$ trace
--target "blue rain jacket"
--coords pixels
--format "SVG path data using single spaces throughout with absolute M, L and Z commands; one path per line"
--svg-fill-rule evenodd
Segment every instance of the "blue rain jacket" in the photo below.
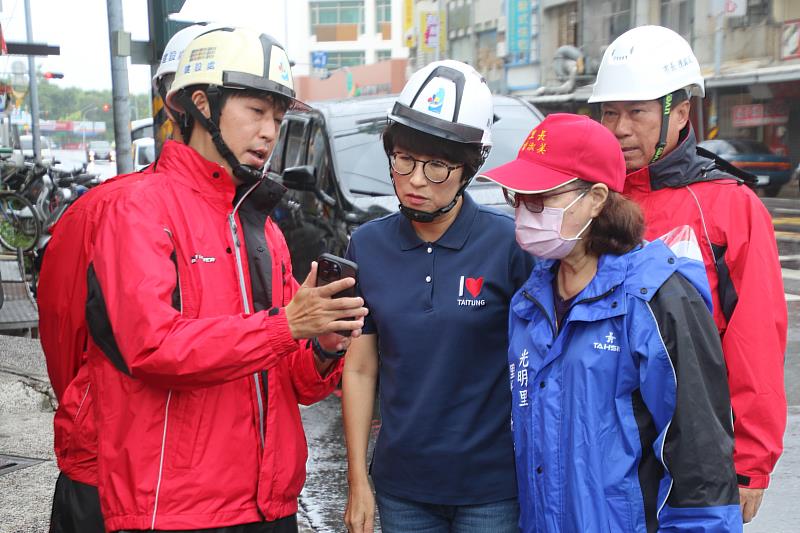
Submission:
M 596 276 L 575 299 L 562 325 L 555 323 L 552 284 L 559 265 L 553 261 L 538 262 L 526 284 L 513 296 L 510 314 L 509 366 L 512 395 L 512 418 L 521 514 L 520 525 L 523 532 L 648 532 L 665 531 L 742 532 L 736 477 L 733 465 L 733 431 L 725 365 L 719 338 L 710 313 L 710 293 L 702 262 L 676 256 L 662 241 L 654 241 L 624 255 L 601 255 Z

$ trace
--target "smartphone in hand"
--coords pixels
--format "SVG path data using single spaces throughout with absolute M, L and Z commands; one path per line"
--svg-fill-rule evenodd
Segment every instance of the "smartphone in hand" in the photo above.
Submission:
M 317 280 L 316 285 L 319 287 L 341 279 L 349 277 L 356 278 L 358 268 L 355 262 L 327 253 L 322 253 L 318 259 Z M 356 291 L 355 286 L 340 292 L 333 296 L 334 298 L 345 297 L 356 297 Z
M 356 279 L 358 267 L 356 263 L 340 257 L 326 253 L 322 253 L 317 260 L 318 264 L 316 285 L 319 287 L 344 278 L 351 277 Z M 333 298 L 348 297 L 356 297 L 357 294 L 355 285 L 334 295 Z M 349 331 L 337 331 L 338 334 L 344 336 L 350 336 L 351 332 Z

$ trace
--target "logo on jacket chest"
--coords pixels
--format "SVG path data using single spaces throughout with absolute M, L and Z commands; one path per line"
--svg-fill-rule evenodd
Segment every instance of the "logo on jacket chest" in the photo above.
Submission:
M 213 257 L 206 257 L 200 254 L 196 254 L 190 258 L 190 260 L 191 264 L 202 263 L 214 263 L 217 259 Z
M 616 344 L 617 339 L 613 332 L 610 332 L 602 338 L 604 342 L 594 342 L 593 346 L 595 349 L 615 352 L 620 352 L 620 346 Z
M 460 276 L 459 289 L 457 304 L 460 306 L 481 307 L 486 305 L 486 300 L 480 297 L 484 282 L 484 278 L 480 277 L 474 278 L 472 277 Z

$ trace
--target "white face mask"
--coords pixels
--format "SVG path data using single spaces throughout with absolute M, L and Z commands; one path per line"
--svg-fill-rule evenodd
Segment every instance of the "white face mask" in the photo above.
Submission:
M 565 212 L 586 195 L 585 191 L 564 208 L 543 207 L 542 213 L 534 213 L 529 210 L 521 202 L 516 209 L 515 217 L 516 239 L 521 248 L 536 257 L 551 259 L 563 259 L 573 250 L 582 233 L 591 225 L 592 219 L 588 221 L 575 237 L 565 238 L 560 235 Z

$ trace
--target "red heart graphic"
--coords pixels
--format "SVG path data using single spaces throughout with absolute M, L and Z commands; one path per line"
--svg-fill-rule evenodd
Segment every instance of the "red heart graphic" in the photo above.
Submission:
M 477 298 L 481 291 L 484 280 L 482 276 L 476 279 L 474 278 L 467 278 L 465 281 L 465 285 L 468 291 L 472 294 L 473 298 Z

